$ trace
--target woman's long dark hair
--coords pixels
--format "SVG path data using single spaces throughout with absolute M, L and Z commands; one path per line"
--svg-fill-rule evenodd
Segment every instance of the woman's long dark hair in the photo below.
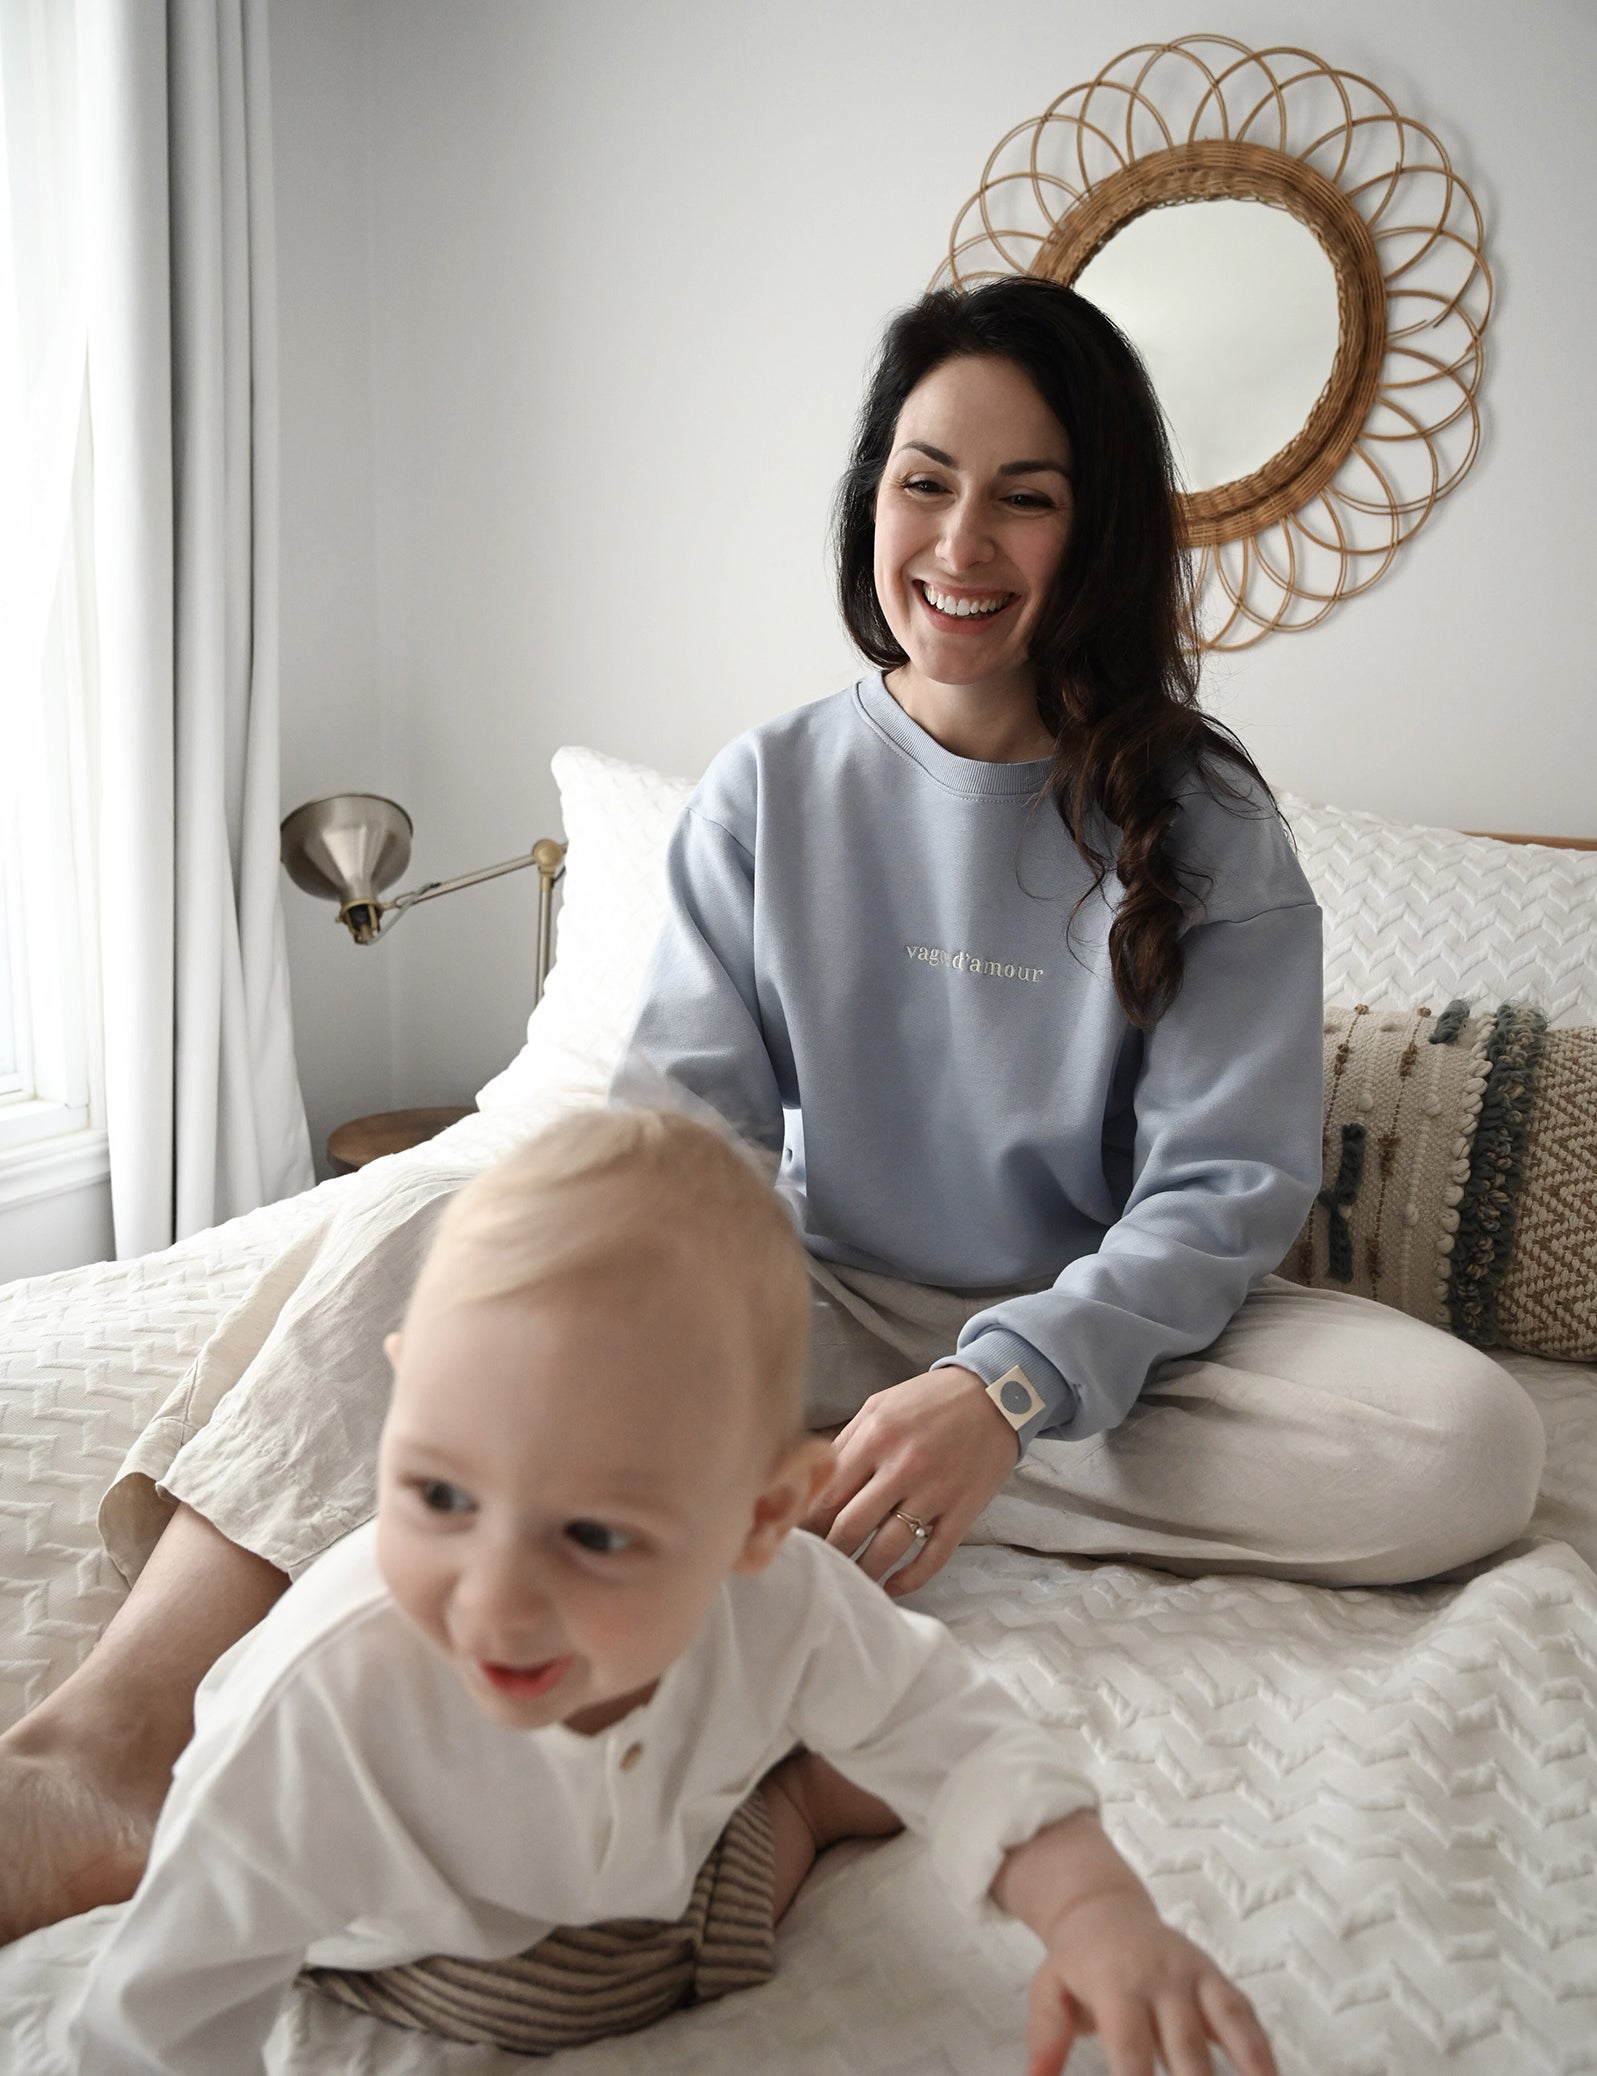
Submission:
M 1074 510 L 1068 542 L 1030 645 L 1038 712 L 1056 745 L 1046 789 L 1095 880 L 1070 920 L 1114 867 L 1125 892 L 1108 937 L 1115 990 L 1129 1020 L 1146 1030 L 1172 1005 L 1182 985 L 1183 881 L 1166 841 L 1177 810 L 1170 785 L 1193 769 L 1214 797 L 1244 798 L 1213 767 L 1224 758 L 1250 774 L 1273 802 L 1268 786 L 1234 733 L 1201 712 L 1186 565 L 1178 544 L 1173 468 L 1161 412 L 1137 353 L 1110 319 L 1073 291 L 1037 278 L 1019 277 L 930 293 L 892 320 L 864 400 L 849 465 L 838 491 L 835 530 L 841 608 L 849 633 L 866 658 L 888 670 L 908 660 L 883 615 L 874 580 L 875 501 L 903 404 L 919 382 L 945 361 L 964 356 L 1003 358 L 1024 371 L 1064 431 L 1073 457 Z M 1119 847 L 1113 859 L 1093 841 L 1095 816 L 1119 828 Z

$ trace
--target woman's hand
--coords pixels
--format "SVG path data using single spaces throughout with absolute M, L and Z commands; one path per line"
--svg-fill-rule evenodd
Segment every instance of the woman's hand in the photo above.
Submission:
M 872 1395 L 832 1442 L 837 1468 L 817 1507 L 804 1524 L 850 1556 L 873 1535 L 860 1567 L 879 1581 L 915 1547 L 916 1535 L 901 1514 L 923 1523 L 932 1533 L 885 1587 L 894 1598 L 917 1589 L 938 1573 L 969 1527 L 1015 1467 L 1018 1449 L 1014 1432 L 986 1395 L 985 1383 L 971 1371 L 950 1364 Z

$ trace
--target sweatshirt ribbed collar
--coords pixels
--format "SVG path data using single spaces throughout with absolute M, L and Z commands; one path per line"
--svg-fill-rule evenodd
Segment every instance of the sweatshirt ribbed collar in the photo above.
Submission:
M 942 746 L 905 713 L 885 686 L 883 673 L 879 671 L 857 681 L 854 691 L 856 709 L 864 723 L 916 764 L 930 778 L 948 790 L 967 797 L 1030 798 L 1041 792 L 1051 767 L 1048 758 L 1011 763 L 992 763 L 959 757 Z

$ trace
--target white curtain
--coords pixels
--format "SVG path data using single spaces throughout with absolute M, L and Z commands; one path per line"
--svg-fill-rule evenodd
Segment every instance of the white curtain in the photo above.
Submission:
M 106 1099 L 117 1254 L 139 1254 L 310 1184 L 313 1164 L 293 1053 L 278 866 L 278 377 L 265 0 L 77 0 L 88 266 L 88 366 L 93 455 L 102 774 L 100 885 Z

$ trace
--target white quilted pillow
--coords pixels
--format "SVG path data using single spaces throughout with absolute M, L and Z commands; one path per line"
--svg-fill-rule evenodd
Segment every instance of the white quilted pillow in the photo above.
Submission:
M 1510 844 L 1458 832 L 1388 821 L 1369 813 L 1307 803 L 1285 792 L 1277 796 L 1298 840 L 1300 860 L 1324 910 L 1326 998 L 1330 1004 L 1440 1005 L 1459 995 L 1488 1010 L 1511 998 L 1543 1008 L 1554 1025 L 1597 1025 L 1597 853 Z
M 526 1044 L 510 1065 L 477 1093 L 479 1110 L 513 1110 L 542 1099 L 552 1089 L 603 1095 L 626 1034 L 650 951 L 665 909 L 665 854 L 669 837 L 692 789 L 691 783 L 584 748 L 563 747 L 551 759 L 568 850 L 558 920 L 557 955 L 542 998 L 530 1017 Z

